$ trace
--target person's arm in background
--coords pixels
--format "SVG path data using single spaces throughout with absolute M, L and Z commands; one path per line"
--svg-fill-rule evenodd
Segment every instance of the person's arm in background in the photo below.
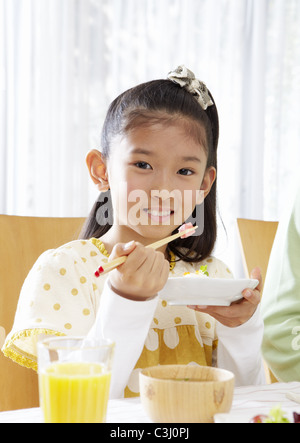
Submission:
M 280 223 L 278 229 L 270 258 L 262 300 L 262 312 L 265 329 L 262 349 L 264 358 L 269 367 L 277 379 L 284 382 L 300 380 L 300 193 L 299 190 L 291 210 Z

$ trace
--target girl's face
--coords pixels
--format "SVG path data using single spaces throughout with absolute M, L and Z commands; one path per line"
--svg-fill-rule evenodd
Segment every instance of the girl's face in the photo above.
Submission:
M 182 224 L 192 213 L 196 205 L 202 202 L 210 190 L 216 175 L 214 167 L 206 168 L 207 160 L 206 149 L 187 134 L 185 125 L 179 121 L 170 125 L 156 124 L 134 128 L 125 135 L 115 139 L 111 147 L 111 154 L 106 164 L 106 171 L 111 193 L 114 212 L 114 231 L 118 230 L 118 237 L 140 240 L 139 236 L 151 240 L 165 237 Z

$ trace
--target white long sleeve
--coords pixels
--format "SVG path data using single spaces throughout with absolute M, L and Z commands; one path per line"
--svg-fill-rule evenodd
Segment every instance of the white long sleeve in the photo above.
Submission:
M 125 388 L 131 373 L 142 351 L 157 305 L 158 297 L 148 301 L 132 301 L 121 297 L 114 292 L 106 281 L 101 298 L 100 307 L 98 311 L 95 323 L 87 337 L 101 337 L 110 339 L 116 342 L 111 383 L 110 398 L 119 398 L 123 397 Z
M 138 302 L 125 299 L 114 293 L 105 282 L 105 276 L 98 279 L 93 275 L 101 260 L 108 259 L 93 242 L 76 240 L 55 250 L 46 251 L 36 262 L 23 285 L 13 328 L 6 338 L 3 351 L 6 356 L 30 368 L 37 369 L 36 337 L 43 333 L 55 335 L 82 336 L 94 336 L 110 338 L 116 342 L 111 395 L 116 398 L 124 396 L 124 389 L 128 388 L 129 393 L 138 394 L 138 371 L 134 371 L 137 362 L 144 357 L 142 365 L 150 361 L 159 364 L 166 361 L 184 364 L 195 363 L 204 364 L 206 359 L 203 345 L 212 351 L 217 333 L 219 340 L 218 365 L 236 372 L 237 385 L 256 384 L 263 382 L 260 348 L 262 333 L 262 323 L 257 312 L 245 325 L 232 329 L 219 325 L 215 326 L 215 321 L 206 314 L 201 314 L 182 306 L 169 306 L 167 302 L 161 298 Z M 211 278 L 230 278 L 232 275 L 226 265 L 213 256 L 202 262 Z M 179 260 L 171 276 L 179 277 L 188 272 L 196 272 L 201 264 L 194 265 Z M 183 334 L 188 328 L 189 334 Z M 162 352 L 156 352 L 161 346 Z
M 266 382 L 261 351 L 261 346 L 263 335 L 263 322 L 260 314 L 260 310 L 258 307 L 256 312 L 247 322 L 240 326 L 235 328 L 228 328 L 217 321 L 218 348 L 217 355 L 217 366 L 231 371 L 235 374 L 236 380 L 235 379 L 236 386 L 257 385 L 265 384 Z

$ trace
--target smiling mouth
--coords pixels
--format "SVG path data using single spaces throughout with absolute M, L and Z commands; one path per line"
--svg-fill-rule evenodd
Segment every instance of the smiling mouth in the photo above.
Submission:
M 163 218 L 165 217 L 169 217 L 174 214 L 174 211 L 170 210 L 165 210 L 149 209 L 145 209 L 143 210 L 151 216 L 154 217 L 159 217 Z
M 174 211 L 169 209 L 168 210 L 158 209 L 152 209 L 146 208 L 148 209 L 144 209 L 148 216 L 151 221 L 151 223 L 158 224 L 170 224 L 172 215 L 174 215 Z

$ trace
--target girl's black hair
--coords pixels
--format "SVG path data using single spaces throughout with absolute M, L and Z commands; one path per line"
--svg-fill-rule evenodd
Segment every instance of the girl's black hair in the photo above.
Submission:
M 101 142 L 101 151 L 104 158 L 109 158 L 112 140 L 118 135 L 125 134 L 130 130 L 140 125 L 163 121 L 168 125 L 168 119 L 173 121 L 177 118 L 182 120 L 188 124 L 190 135 L 203 141 L 203 128 L 205 132 L 205 144 L 207 151 L 207 168 L 213 166 L 217 171 L 217 150 L 219 135 L 219 122 L 217 109 L 215 105 L 208 107 L 205 112 L 192 94 L 170 80 L 154 80 L 137 86 L 124 92 L 112 102 L 108 110 L 102 131 Z M 204 259 L 210 255 L 214 247 L 217 233 L 216 208 L 216 179 L 204 202 L 204 227 L 201 236 L 193 236 L 186 239 L 179 239 L 169 244 L 168 249 L 181 259 L 188 262 L 196 262 Z M 105 193 L 101 193 L 94 205 L 82 231 L 81 238 L 86 239 L 93 237 L 100 238 L 112 227 L 113 209 L 111 204 L 110 191 Z

